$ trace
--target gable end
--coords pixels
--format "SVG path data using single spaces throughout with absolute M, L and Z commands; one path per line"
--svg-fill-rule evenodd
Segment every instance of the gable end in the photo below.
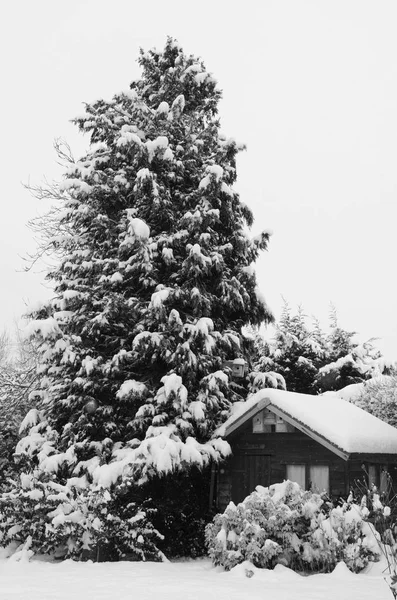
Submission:
M 236 431 L 248 421 L 254 417 L 258 413 L 266 408 L 306 435 L 322 445 L 341 458 L 346 461 L 349 459 L 349 453 L 343 450 L 325 438 L 317 432 L 312 430 L 290 415 L 272 404 L 270 398 L 263 398 L 256 404 L 249 409 L 229 425 L 224 433 L 224 437 L 226 438 Z

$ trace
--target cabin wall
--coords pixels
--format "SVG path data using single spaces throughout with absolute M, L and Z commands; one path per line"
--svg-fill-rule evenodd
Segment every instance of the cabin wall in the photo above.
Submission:
M 308 472 L 311 466 L 329 466 L 329 495 L 335 498 L 347 496 L 355 481 L 364 479 L 363 463 L 379 461 L 379 469 L 383 464 L 389 468 L 394 480 L 396 473 L 396 457 L 379 457 L 375 459 L 371 456 L 358 455 L 351 460 L 345 460 L 305 434 L 297 430 L 287 433 L 274 432 L 262 433 L 252 433 L 252 425 L 250 420 L 245 426 L 228 439 L 234 455 L 219 466 L 217 481 L 216 502 L 218 510 L 224 510 L 230 500 L 236 503 L 241 501 L 259 485 L 267 486 L 282 481 L 287 478 L 287 465 L 306 465 L 306 487 L 309 486 Z M 390 460 L 395 461 L 392 466 Z
M 373 483 L 377 487 L 379 492 L 390 498 L 396 496 L 397 486 L 397 455 L 381 454 L 377 455 L 371 454 L 355 454 L 350 457 L 349 464 L 349 482 L 350 488 L 354 490 L 357 486 L 357 482 L 368 483 L 370 488 Z M 386 472 L 386 477 L 382 477 L 382 472 Z

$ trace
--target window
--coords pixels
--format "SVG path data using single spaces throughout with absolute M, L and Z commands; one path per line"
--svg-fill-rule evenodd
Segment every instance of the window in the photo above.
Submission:
M 304 490 L 306 487 L 306 469 L 305 465 L 287 465 L 286 470 L 286 475 L 287 479 L 293 482 L 298 483 Z
M 386 467 L 381 468 L 380 477 L 380 481 L 379 490 L 381 494 L 385 494 L 390 491 L 390 487 L 391 483 L 389 474 Z
M 311 465 L 310 468 L 310 489 L 315 492 L 320 493 L 325 492 L 329 493 L 329 467 L 322 465 Z
M 381 466 L 374 464 L 369 464 L 367 469 L 368 479 L 368 485 L 370 489 L 374 486 L 378 489 L 381 494 L 384 494 L 388 491 L 390 483 L 389 484 L 390 478 L 386 465 Z
M 369 489 L 373 486 L 378 486 L 377 466 L 375 465 L 369 465 L 368 468 L 368 477 Z
M 325 492 L 329 493 L 330 488 L 329 483 L 329 467 L 326 465 L 308 465 L 309 486 L 312 491 L 319 493 Z M 306 478 L 307 469 L 305 464 L 290 464 L 286 466 L 286 478 L 291 481 L 298 483 L 302 489 L 308 489 Z

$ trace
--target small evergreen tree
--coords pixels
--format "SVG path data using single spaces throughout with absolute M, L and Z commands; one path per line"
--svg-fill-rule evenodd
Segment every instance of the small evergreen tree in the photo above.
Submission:
M 347 385 L 364 381 L 380 374 L 388 373 L 391 365 L 384 359 L 372 340 L 360 344 L 354 340 L 355 333 L 345 330 L 339 326 L 335 308 L 332 307 L 330 315 L 330 330 L 328 334 L 323 331 L 317 318 L 310 324 L 301 306 L 294 315 L 285 301 L 281 316 L 275 327 L 275 334 L 272 340 L 266 341 L 257 336 L 255 370 L 266 373 L 270 371 L 279 375 L 284 379 L 286 388 L 291 391 L 312 394 L 341 389 Z
M 297 314 L 292 314 L 290 306 L 285 300 L 281 316 L 275 327 L 275 335 L 270 342 L 260 342 L 262 349 L 256 366 L 261 372 L 269 370 L 282 376 L 287 390 L 303 393 L 313 393 L 316 376 L 320 367 L 324 362 L 326 351 L 326 342 L 323 333 L 316 322 L 313 332 L 309 327 L 302 307 L 298 307 Z
M 326 360 L 320 369 L 316 377 L 316 389 L 320 392 L 342 389 L 348 385 L 362 382 L 382 374 L 387 374 L 390 370 L 391 364 L 383 358 L 381 353 L 374 344 L 375 340 L 371 339 L 361 344 L 354 340 L 355 332 L 347 331 L 339 326 L 335 307 L 331 305 L 330 320 L 330 332 L 326 338 L 327 346 Z
M 59 253 L 59 261 L 47 276 L 54 286 L 54 300 L 32 315 L 30 333 L 40 342 L 42 412 L 31 415 L 25 424 L 29 432 L 17 450 L 29 458 L 37 478 L 52 478 L 66 486 L 70 481 L 82 488 L 103 486 L 139 496 L 142 501 L 155 494 L 158 478 L 194 467 L 202 468 L 229 453 L 227 443 L 210 437 L 238 397 L 223 362 L 242 355 L 241 326 L 271 321 L 272 317 L 258 291 L 252 264 L 267 245 L 269 232 L 250 240 L 244 228 L 252 224 L 252 213 L 232 188 L 236 178 L 236 154 L 243 146 L 220 134 L 217 107 L 221 94 L 215 81 L 200 59 L 186 55 L 174 40 L 168 39 L 164 51 L 141 52 L 142 78 L 109 101 L 101 100 L 87 105 L 85 113 L 74 121 L 82 133 L 89 133 L 91 146 L 85 157 L 71 164 L 55 195 L 62 197 L 62 207 L 48 229 L 59 231 L 46 242 Z

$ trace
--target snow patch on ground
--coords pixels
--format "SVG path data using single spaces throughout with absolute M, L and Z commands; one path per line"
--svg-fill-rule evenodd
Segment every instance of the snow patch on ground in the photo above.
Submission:
M 228 573 L 219 568 L 214 568 L 208 559 L 167 563 L 142 563 L 130 562 L 108 563 L 82 563 L 69 560 L 58 563 L 41 560 L 27 561 L 26 552 L 19 563 L 4 559 L 0 561 L 1 583 L 1 597 L 7 600 L 101 600 L 136 598 L 140 600 L 152 600 L 156 598 L 163 600 L 262 600 L 267 597 L 273 600 L 350 600 L 388 600 L 392 597 L 380 568 L 357 575 L 352 574 L 342 562 L 331 574 L 321 574 L 304 577 L 279 564 L 274 570 L 258 569 L 248 562 L 238 565 Z

